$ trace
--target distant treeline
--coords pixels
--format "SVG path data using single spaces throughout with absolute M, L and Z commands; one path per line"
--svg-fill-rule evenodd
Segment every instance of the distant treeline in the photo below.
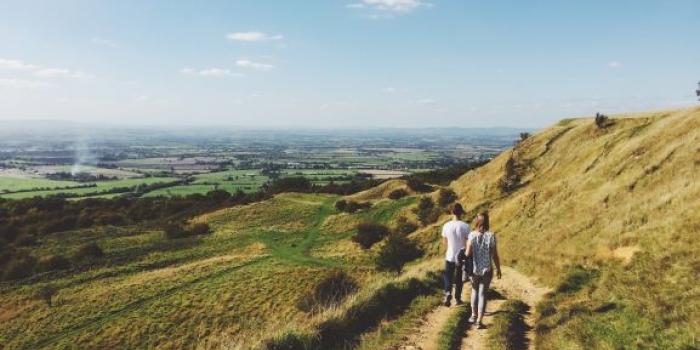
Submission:
M 452 181 L 460 177 L 468 171 L 479 167 L 489 162 L 489 160 L 471 160 L 451 165 L 444 168 L 423 172 L 419 172 L 408 175 L 403 178 L 409 180 L 419 181 L 425 183 L 442 186 L 447 186 Z

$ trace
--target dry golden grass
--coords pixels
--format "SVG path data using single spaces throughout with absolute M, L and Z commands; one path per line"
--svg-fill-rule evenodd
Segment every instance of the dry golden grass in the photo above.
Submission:
M 598 129 L 590 118 L 566 120 L 529 138 L 510 151 L 506 151 L 488 164 L 466 174 L 451 184 L 467 210 L 489 209 L 492 220 L 492 228 L 497 234 L 503 261 L 539 278 L 550 286 L 556 284 L 568 266 L 576 264 L 604 271 L 597 283 L 606 287 L 605 292 L 599 291 L 598 298 L 617 298 L 629 313 L 610 314 L 618 323 L 590 323 L 601 328 L 592 333 L 595 340 L 587 344 L 597 347 L 609 347 L 628 342 L 635 334 L 625 329 L 637 318 L 651 317 L 648 342 L 672 347 L 697 343 L 688 336 L 700 333 L 700 290 L 696 282 L 700 271 L 700 243 L 695 239 L 700 230 L 700 108 L 675 111 L 614 116 L 614 126 Z M 506 172 L 506 164 L 512 156 L 520 182 L 506 193 L 499 184 Z M 588 326 L 583 322 L 575 328 L 552 333 L 561 339 Z M 667 311 L 682 302 L 684 310 L 668 317 Z M 577 342 L 552 343 L 554 348 L 572 346 Z M 426 230 L 420 234 L 432 237 L 423 239 L 429 243 L 434 237 L 434 231 Z M 658 276 L 657 281 L 647 282 L 646 275 Z
M 350 200 L 358 202 L 373 202 L 388 198 L 389 194 L 393 191 L 399 189 L 404 189 L 409 195 L 415 194 L 408 186 L 405 180 L 394 179 L 396 180 L 390 180 L 370 189 L 345 197 L 346 200 Z

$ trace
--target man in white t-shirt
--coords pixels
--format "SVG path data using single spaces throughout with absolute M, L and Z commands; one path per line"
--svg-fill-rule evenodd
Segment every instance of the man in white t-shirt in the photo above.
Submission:
M 458 265 L 458 256 L 461 249 L 466 249 L 467 242 L 470 229 L 469 225 L 460 220 L 465 213 L 463 208 L 459 203 L 455 203 L 452 208 L 453 219 L 443 225 L 442 232 L 443 242 L 446 247 L 445 260 L 444 285 L 445 293 L 444 306 L 450 306 L 452 297 L 452 284 L 455 283 L 455 292 L 454 296 L 457 305 L 462 305 L 462 297 L 461 299 L 463 283 L 461 266 Z

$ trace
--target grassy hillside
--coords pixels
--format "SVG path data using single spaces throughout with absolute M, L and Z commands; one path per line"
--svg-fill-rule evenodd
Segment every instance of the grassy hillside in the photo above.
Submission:
M 592 119 L 568 119 L 527 139 L 481 168 L 469 172 L 451 184 L 468 210 L 489 209 L 505 263 L 540 278 L 545 283 L 558 287 L 542 308 L 538 329 L 538 349 L 619 349 L 623 348 L 694 349 L 700 346 L 697 336 L 700 332 L 700 243 L 697 239 L 700 232 L 700 108 L 678 111 L 616 116 L 606 128 L 598 128 Z M 426 243 L 436 239 L 436 230 L 418 232 Z
M 342 217 L 354 222 L 367 218 L 377 221 L 391 221 L 396 213 L 413 202 L 412 198 L 378 203 L 371 208 L 352 214 L 336 212 L 333 204 L 340 197 L 320 194 L 283 194 L 261 202 L 219 210 L 194 218 L 192 222 L 207 222 L 213 231 L 208 235 L 168 240 L 162 232 L 137 227 L 102 227 L 53 234 L 41 237 L 31 252 L 39 258 L 60 254 L 69 256 L 80 246 L 89 242 L 97 243 L 105 252 L 105 257 L 91 266 L 77 265 L 66 271 L 54 271 L 21 281 L 0 283 L 0 343 L 2 348 L 116 348 L 158 347 L 167 349 L 232 347 L 236 344 L 254 345 L 272 335 L 289 331 L 312 332 L 317 325 L 333 317 L 342 317 L 344 308 L 363 304 L 363 300 L 376 298 L 376 292 L 389 283 L 404 281 L 416 274 L 408 273 L 399 278 L 394 274 L 374 271 L 374 250 L 365 252 L 349 241 L 355 226 L 331 230 L 323 223 Z M 332 271 L 341 269 L 358 283 L 359 290 L 347 306 L 334 308 L 321 314 L 301 311 L 296 302 Z M 36 295 L 47 284 L 59 289 L 50 306 Z M 403 284 L 402 291 L 414 284 Z

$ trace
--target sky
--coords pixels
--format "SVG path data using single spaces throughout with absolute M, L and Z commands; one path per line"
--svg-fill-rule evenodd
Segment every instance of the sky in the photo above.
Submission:
M 653 110 L 698 105 L 694 91 L 700 78 L 700 1 L 696 0 L 509 0 L 227 0 L 223 1 L 129 0 L 0 0 L 0 121 L 61 120 L 113 125 L 231 126 L 285 128 L 428 127 L 544 127 L 563 118 L 604 113 Z

